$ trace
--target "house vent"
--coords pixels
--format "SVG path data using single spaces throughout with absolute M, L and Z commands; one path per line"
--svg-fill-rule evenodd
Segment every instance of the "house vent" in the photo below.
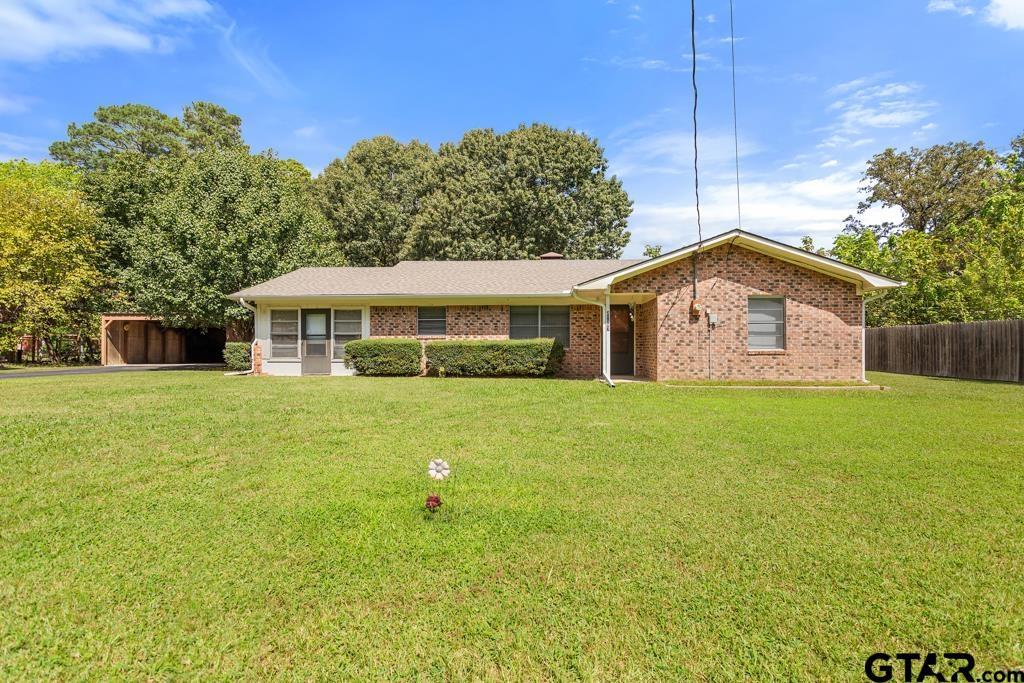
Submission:
M 543 254 L 539 257 L 542 260 L 558 260 L 564 258 L 560 253 L 552 252 L 547 253 Z

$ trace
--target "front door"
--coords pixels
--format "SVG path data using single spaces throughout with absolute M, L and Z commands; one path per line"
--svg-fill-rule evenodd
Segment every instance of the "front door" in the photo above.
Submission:
M 634 375 L 634 328 L 633 311 L 629 305 L 611 305 L 610 329 L 611 373 L 615 375 Z
M 329 351 L 330 347 L 328 329 L 330 314 L 329 309 L 302 309 L 302 324 L 301 363 L 303 375 L 328 375 L 331 371 L 331 364 Z

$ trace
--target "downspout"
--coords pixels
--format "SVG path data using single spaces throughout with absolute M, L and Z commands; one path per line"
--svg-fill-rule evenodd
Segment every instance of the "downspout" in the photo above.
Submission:
M 868 302 L 878 298 L 885 294 L 887 290 L 875 290 L 875 291 L 863 293 L 861 296 L 862 303 L 861 318 L 862 366 L 862 381 L 867 383 L 866 370 L 866 306 Z
M 861 297 L 862 302 L 861 309 L 861 330 L 862 362 L 862 382 L 867 383 L 866 372 L 866 308 L 867 298 L 866 295 Z
M 253 339 L 250 345 L 250 370 L 241 374 L 251 374 L 255 365 L 255 346 L 257 339 L 256 333 L 257 317 L 257 308 L 251 304 L 247 303 L 244 298 L 239 297 L 238 303 L 245 308 L 253 312 L 254 318 L 253 322 L 254 332 Z
M 615 384 L 610 376 L 610 362 L 606 363 L 606 358 L 610 361 L 610 336 L 608 333 L 610 330 L 610 296 L 606 289 L 604 302 L 599 304 L 602 312 L 601 353 L 601 374 L 603 379 L 610 388 L 615 388 Z M 594 305 L 593 301 L 581 298 L 574 289 L 570 292 L 572 297 L 588 305 Z

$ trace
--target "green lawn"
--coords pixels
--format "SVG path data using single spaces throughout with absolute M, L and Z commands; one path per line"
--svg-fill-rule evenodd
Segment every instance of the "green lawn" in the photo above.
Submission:
M 151 372 L 7 380 L 0 392 L 0 679 L 227 678 L 266 676 L 300 679 L 734 679 L 863 680 L 864 657 L 875 651 L 970 651 L 983 669 L 1023 665 L 1024 656 L 1024 386 L 872 375 L 893 391 L 727 391 L 633 383 L 611 390 L 594 381 L 227 377 L 215 372 Z M 438 489 L 446 503 L 435 519 L 423 512 L 429 459 L 448 458 L 455 476 Z

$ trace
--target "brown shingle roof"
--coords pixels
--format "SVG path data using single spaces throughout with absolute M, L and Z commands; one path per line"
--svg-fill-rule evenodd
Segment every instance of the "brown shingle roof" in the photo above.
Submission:
M 577 284 L 637 263 L 643 259 L 601 260 L 564 260 L 451 261 L 404 261 L 392 267 L 303 268 L 231 294 L 231 298 L 322 296 L 353 296 L 496 295 L 543 295 L 568 292 Z

